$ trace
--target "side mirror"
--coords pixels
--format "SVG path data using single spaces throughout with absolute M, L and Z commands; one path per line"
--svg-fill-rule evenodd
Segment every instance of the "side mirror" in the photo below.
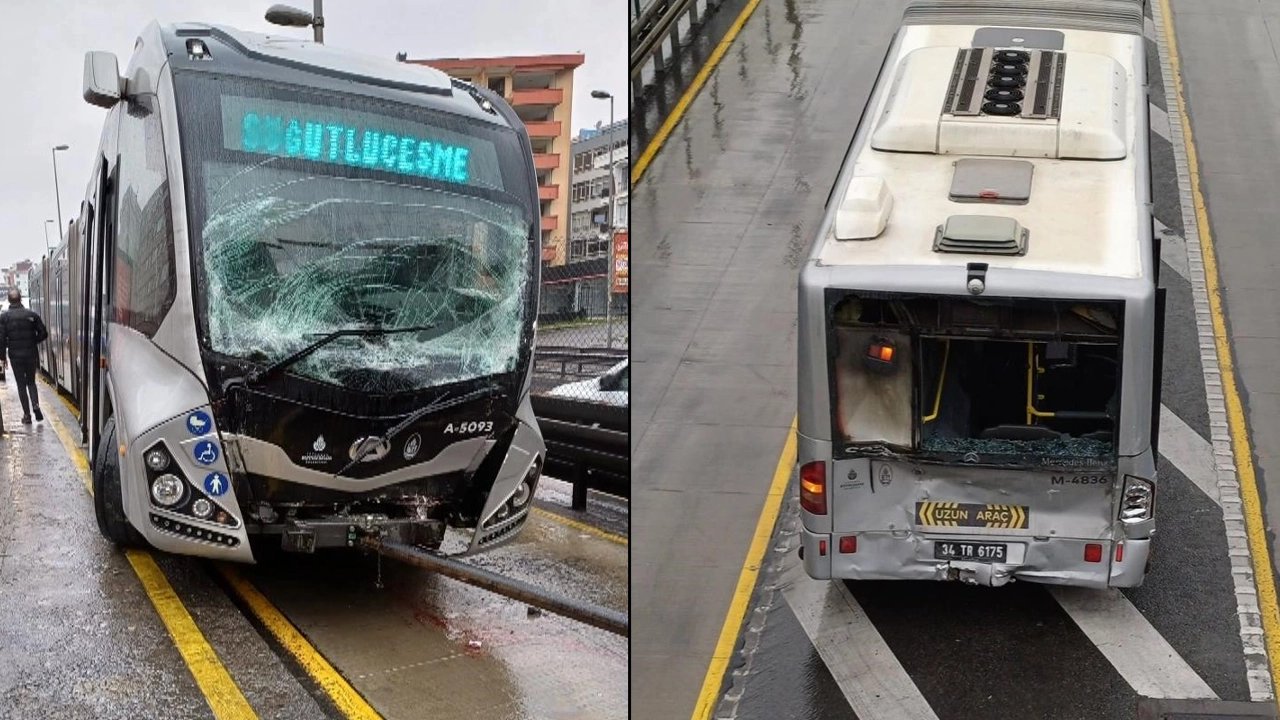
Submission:
M 103 51 L 86 52 L 84 66 L 83 97 L 87 103 L 109 109 L 119 102 L 121 95 L 121 80 L 116 56 L 112 53 Z

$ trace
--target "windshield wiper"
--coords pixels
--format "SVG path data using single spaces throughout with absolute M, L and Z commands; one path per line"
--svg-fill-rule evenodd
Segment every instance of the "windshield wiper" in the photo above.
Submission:
M 502 388 L 498 383 L 492 383 L 481 388 L 457 397 L 444 396 L 416 410 L 400 422 L 388 430 L 383 436 L 366 438 L 363 442 L 361 448 L 352 461 L 336 473 L 334 477 L 340 476 L 359 463 L 376 449 L 384 445 L 389 446 L 392 440 L 418 420 L 428 415 L 443 411 L 485 396 L 491 396 Z
M 434 329 L 436 325 L 421 325 L 398 328 L 367 327 L 343 329 L 321 335 L 319 339 L 292 354 L 261 369 L 249 373 L 244 379 L 244 384 L 256 384 L 303 359 L 323 346 L 343 337 L 370 337 L 411 332 L 419 332 Z

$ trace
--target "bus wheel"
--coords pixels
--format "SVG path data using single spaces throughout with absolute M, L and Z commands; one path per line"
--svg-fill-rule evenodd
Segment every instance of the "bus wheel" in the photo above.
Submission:
M 124 512 L 119 465 L 119 456 L 116 450 L 116 431 L 114 418 L 110 418 L 104 426 L 97 459 L 93 467 L 93 493 L 96 518 L 101 534 L 116 545 L 122 547 L 140 547 L 146 544 L 144 539 L 129 522 Z

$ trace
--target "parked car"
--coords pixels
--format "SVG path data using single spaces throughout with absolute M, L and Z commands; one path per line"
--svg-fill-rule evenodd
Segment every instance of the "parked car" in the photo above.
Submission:
M 602 403 L 614 406 L 625 407 L 629 406 L 629 359 L 620 362 L 598 377 L 565 384 L 553 388 L 547 395 L 563 398 Z

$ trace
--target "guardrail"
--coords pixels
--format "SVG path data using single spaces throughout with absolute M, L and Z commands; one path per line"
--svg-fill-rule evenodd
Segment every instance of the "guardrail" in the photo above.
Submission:
M 535 394 L 530 399 L 547 447 L 545 473 L 573 484 L 572 507 L 576 510 L 585 510 L 588 489 L 626 498 L 630 497 L 630 459 L 629 408 Z
M 535 351 L 533 371 L 536 379 L 542 381 L 537 385 L 543 385 L 549 382 L 567 382 L 597 377 L 628 357 L 628 349 L 583 348 L 552 346 L 541 346 Z M 543 388 L 535 387 L 535 393 Z
M 642 9 L 630 26 L 630 75 L 633 100 L 639 98 L 647 85 L 651 84 L 668 66 L 672 57 L 684 41 L 702 22 L 709 13 L 719 6 L 721 0 L 655 0 Z M 646 72 L 651 67 L 653 72 Z

